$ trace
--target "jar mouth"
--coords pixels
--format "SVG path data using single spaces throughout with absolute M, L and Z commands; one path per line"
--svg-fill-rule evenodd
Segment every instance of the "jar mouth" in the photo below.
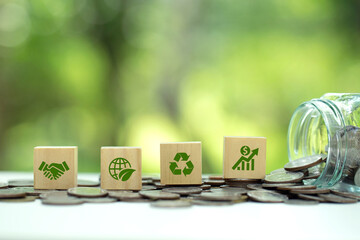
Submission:
M 306 102 L 298 107 L 295 111 L 290 122 L 288 134 L 288 155 L 290 161 L 303 157 L 318 154 L 324 154 L 327 145 L 330 140 L 324 121 L 319 110 L 312 103 Z
M 313 184 L 322 187 L 328 187 L 334 185 L 340 180 L 341 174 L 341 170 L 346 158 L 346 150 L 344 157 L 344 152 L 337 150 L 341 148 L 342 141 L 336 140 L 336 133 L 345 128 L 345 124 L 342 113 L 340 111 L 336 106 L 326 99 L 314 99 L 300 105 L 295 111 L 290 121 L 288 133 L 288 156 L 290 161 L 300 158 L 312 155 L 319 154 L 327 155 L 327 159 L 325 163 L 319 164 L 318 166 L 308 169 L 320 173 L 320 176 L 314 180 L 307 180 L 304 184 Z M 343 161 L 338 161 L 339 158 L 345 160 Z

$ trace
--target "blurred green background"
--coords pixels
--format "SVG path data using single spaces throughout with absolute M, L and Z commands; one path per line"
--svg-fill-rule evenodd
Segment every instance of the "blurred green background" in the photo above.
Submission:
M 360 1 L 316 1 L 306 0 L 296 1 L 268 0 L 217 1 L 207 0 L 150 1 L 140 0 L 123 1 L 113 0 L 31 0 L 27 1 L 9 0 L 0 0 L 0 170 L 32 171 L 33 159 L 33 147 L 40 145 L 75 145 L 79 147 L 79 172 L 100 172 L 100 146 L 141 146 L 143 150 L 143 173 L 159 172 L 159 143 L 171 141 L 203 141 L 203 173 L 222 173 L 223 136 L 267 136 L 267 172 L 280 167 L 287 161 L 287 148 L 286 139 L 288 123 L 293 112 L 300 103 L 320 96 L 327 92 L 359 92 L 360 82 Z

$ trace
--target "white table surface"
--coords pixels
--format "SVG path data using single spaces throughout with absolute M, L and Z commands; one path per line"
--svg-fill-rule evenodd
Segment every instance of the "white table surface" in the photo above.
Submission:
M 324 204 L 302 206 L 282 204 L 270 204 L 249 202 L 237 204 L 230 206 L 194 206 L 190 208 L 178 209 L 168 209 L 152 208 L 149 203 L 135 203 L 119 202 L 104 204 L 86 204 L 74 206 L 54 206 L 42 205 L 39 199 L 34 202 L 22 203 L 0 203 L 0 239 L 130 239 L 280 239 L 332 239 L 341 240 L 360 239 L 360 203 L 354 204 Z M 21 178 L 32 178 L 32 173 L 0 172 L 0 181 Z M 93 180 L 98 179 L 98 174 L 79 174 L 79 178 Z

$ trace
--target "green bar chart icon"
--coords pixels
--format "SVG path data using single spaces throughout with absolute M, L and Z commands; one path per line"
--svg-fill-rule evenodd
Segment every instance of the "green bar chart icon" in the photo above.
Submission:
M 242 147 L 240 151 L 241 152 L 243 156 L 241 156 L 232 168 L 233 170 L 244 171 L 254 171 L 255 167 L 255 162 L 254 158 L 259 152 L 259 148 L 253 149 L 255 150 L 250 150 L 250 148 L 246 145 Z M 252 153 L 249 155 L 250 151 Z M 245 156 L 250 155 L 247 157 Z

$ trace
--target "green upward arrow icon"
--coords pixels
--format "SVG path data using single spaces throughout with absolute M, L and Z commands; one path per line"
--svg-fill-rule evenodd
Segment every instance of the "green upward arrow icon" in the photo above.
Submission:
M 258 155 L 259 149 L 260 148 L 255 148 L 257 149 L 252 150 L 252 154 L 248 157 L 248 161 L 252 159 L 255 155 Z
M 243 156 L 236 162 L 232 168 L 234 171 L 242 161 L 248 162 L 256 155 L 258 155 L 259 149 L 260 148 L 255 148 L 257 149 L 252 150 L 252 154 L 248 157 L 247 158 Z

